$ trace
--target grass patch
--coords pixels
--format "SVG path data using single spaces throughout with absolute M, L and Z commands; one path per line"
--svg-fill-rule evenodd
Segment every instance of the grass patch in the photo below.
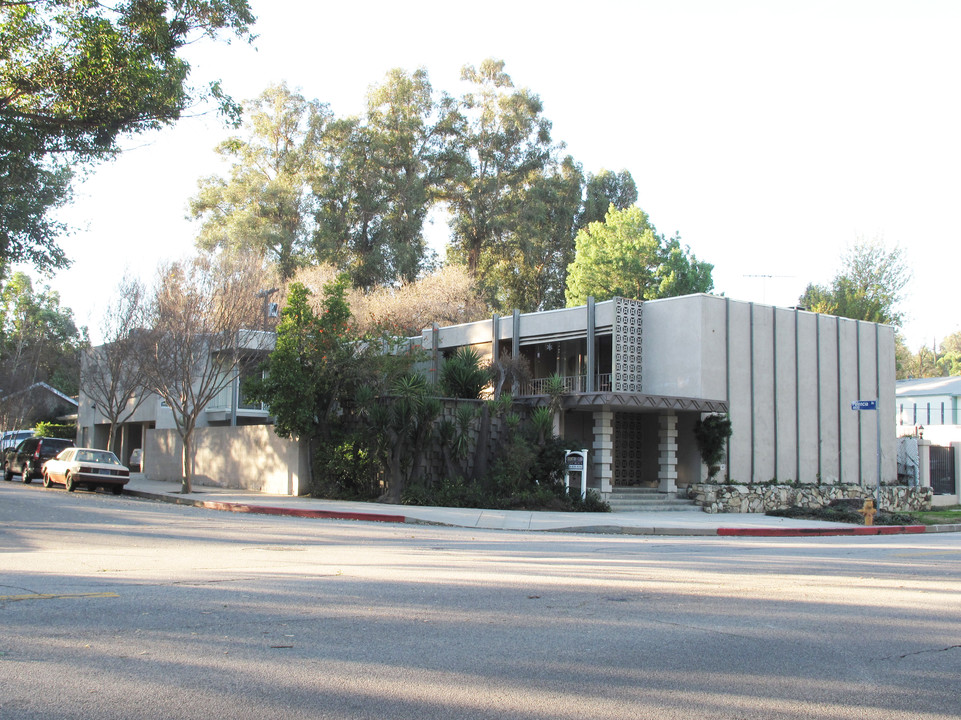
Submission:
M 961 524 L 961 505 L 955 506 L 939 508 L 935 510 L 914 512 L 910 513 L 916 522 L 927 525 L 946 524 Z

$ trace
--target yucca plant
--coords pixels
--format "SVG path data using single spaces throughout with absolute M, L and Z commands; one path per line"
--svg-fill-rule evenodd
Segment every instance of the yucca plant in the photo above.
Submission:
M 489 368 L 482 367 L 480 355 L 472 347 L 460 347 L 454 355 L 445 362 L 441 370 L 440 379 L 440 387 L 443 394 L 448 397 L 463 399 L 478 399 L 481 393 L 491 380 L 491 374 Z

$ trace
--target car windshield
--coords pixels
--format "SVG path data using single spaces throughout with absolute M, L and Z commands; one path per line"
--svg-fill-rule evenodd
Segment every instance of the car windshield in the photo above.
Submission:
M 122 464 L 112 452 L 96 450 L 78 450 L 75 460 L 79 462 L 88 462 L 109 464 L 118 465 Z

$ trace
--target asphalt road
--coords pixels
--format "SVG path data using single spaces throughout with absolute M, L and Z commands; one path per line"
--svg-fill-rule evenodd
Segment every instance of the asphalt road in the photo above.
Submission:
M 957 718 L 961 713 L 961 533 L 853 538 L 745 539 L 609 536 L 488 531 L 241 515 L 0 482 L 0 720 L 62 719 L 467 718 Z

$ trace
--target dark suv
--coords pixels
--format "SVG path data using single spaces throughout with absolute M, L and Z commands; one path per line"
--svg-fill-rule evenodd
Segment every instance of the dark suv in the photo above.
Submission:
M 24 483 L 29 483 L 35 478 L 40 478 L 43 463 L 59 454 L 63 449 L 74 446 L 73 441 L 65 439 L 41 437 L 31 437 L 22 441 L 15 448 L 9 449 L 5 452 L 3 466 L 3 476 L 5 481 L 11 481 L 13 474 L 20 474 Z

